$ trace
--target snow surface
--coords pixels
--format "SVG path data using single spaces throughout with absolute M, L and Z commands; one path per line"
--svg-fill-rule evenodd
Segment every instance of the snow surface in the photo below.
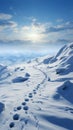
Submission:
M 8 66 L 0 65 L 0 130 L 12 130 L 10 129 L 17 130 L 73 130 L 73 43 L 68 44 L 70 45 L 65 45 L 57 54 L 57 55 L 53 57 L 45 56 L 47 57 L 38 58 L 22 64 L 17 64 L 12 66 Z

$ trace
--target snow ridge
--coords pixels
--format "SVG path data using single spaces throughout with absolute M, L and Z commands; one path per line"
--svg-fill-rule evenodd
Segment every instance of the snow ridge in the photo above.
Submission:
M 12 66 L 8 66 L 0 65 L 0 116 L 0 130 L 12 130 L 10 129 L 17 130 L 67 130 L 73 130 L 73 43 L 69 43 L 71 44 L 66 45 L 60 49 L 56 56 L 52 57 L 47 56 L 41 58 L 37 58 L 32 61 L 21 64 L 17 64 Z

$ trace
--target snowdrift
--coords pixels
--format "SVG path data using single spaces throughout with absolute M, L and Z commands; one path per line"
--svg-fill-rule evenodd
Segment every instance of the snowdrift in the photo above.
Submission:
M 0 130 L 12 130 L 10 129 L 17 130 L 67 130 L 73 130 L 73 43 L 66 45 L 60 49 L 56 56 L 52 57 L 46 56 L 32 60 L 29 62 L 18 64 L 12 66 L 8 66 L 0 65 Z

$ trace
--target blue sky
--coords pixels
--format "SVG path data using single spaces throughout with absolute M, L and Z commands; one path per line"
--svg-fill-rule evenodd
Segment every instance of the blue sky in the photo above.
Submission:
M 25 50 L 32 51 L 37 51 L 46 53 L 51 52 L 56 52 L 58 48 L 64 44 L 66 44 L 73 41 L 73 0 L 0 0 L 0 50 L 8 51 L 10 50 L 19 51 Z M 54 48 L 53 50 L 51 49 Z M 3 47 L 3 50 L 2 49 Z

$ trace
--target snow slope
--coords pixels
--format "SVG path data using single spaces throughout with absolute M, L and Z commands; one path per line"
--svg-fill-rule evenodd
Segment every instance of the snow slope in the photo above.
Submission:
M 0 130 L 28 130 L 73 130 L 73 43 L 68 44 L 70 45 L 65 45 L 57 54 L 56 56 L 52 57 L 48 57 L 48 56 L 40 58 L 36 58 L 35 60 L 25 63 L 21 64 L 17 64 L 12 66 L 8 66 L 0 65 Z

